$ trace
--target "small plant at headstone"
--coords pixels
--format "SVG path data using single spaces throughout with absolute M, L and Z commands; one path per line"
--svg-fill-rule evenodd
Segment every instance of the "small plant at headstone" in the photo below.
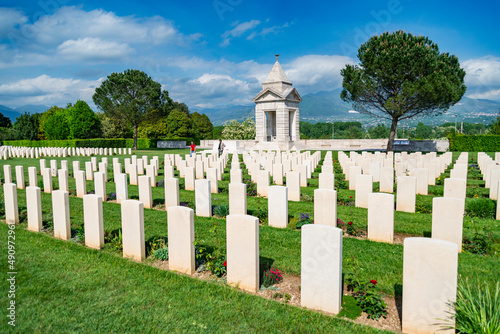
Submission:
M 53 228 L 53 219 L 52 215 L 48 214 L 42 214 L 42 225 L 44 229 L 49 229 Z
M 221 218 L 225 218 L 229 213 L 229 206 L 225 204 L 220 204 L 216 206 L 215 206 L 213 210 L 214 215 Z
M 273 267 L 271 267 L 271 268 L 265 271 L 264 272 L 262 276 L 262 285 L 267 288 L 275 284 L 277 284 L 283 281 L 283 277 L 281 272 L 280 270 Z
M 156 187 L 163 187 L 164 185 L 164 180 L 161 180 L 156 182 Z
M 300 199 L 301 202 L 313 202 L 313 197 L 309 196 L 311 195 L 305 194 L 301 194 Z
M 291 296 L 287 293 L 281 293 L 277 292 L 273 294 L 272 298 L 275 299 L 283 299 L 281 300 L 285 303 L 287 303 L 291 300 Z
M 305 213 L 301 213 L 300 216 L 299 220 L 296 224 L 296 228 L 300 228 L 304 225 L 311 224 L 313 224 L 313 222 L 309 214 Z
M 258 199 L 257 202 L 257 209 L 251 210 L 251 215 L 258 218 L 260 224 L 264 224 L 267 222 L 268 218 L 268 209 L 266 205 L 262 205 L 260 202 L 260 199 Z
M 351 221 L 347 223 L 346 228 L 346 233 L 352 236 L 357 236 L 361 234 L 361 232 L 355 228 L 354 223 Z
M 122 231 L 120 227 L 119 229 L 112 232 L 107 232 L 106 230 L 104 234 L 105 240 L 105 244 L 110 244 L 115 250 L 122 251 L 123 249 L 123 244 Z
M 179 205 L 181 206 L 188 207 L 194 209 L 195 207 L 193 203 L 191 202 L 180 202 Z
M 338 196 L 338 203 L 339 205 L 348 206 L 354 206 L 354 199 L 353 195 L 350 195 L 350 193 L 342 192 L 337 192 Z
M 463 238 L 462 247 L 462 251 L 475 254 L 480 254 L 484 255 L 488 253 L 491 249 L 493 240 L 492 239 L 492 232 L 489 233 L 485 230 L 480 232 L 475 223 L 473 219 L 472 221 L 474 228 L 474 233 L 471 237 L 466 236 Z
M 368 318 L 379 320 L 380 317 L 387 317 L 386 304 L 376 287 L 377 281 L 372 279 L 368 282 L 360 279 L 358 275 L 359 267 L 359 263 L 356 258 L 352 257 L 347 259 L 344 273 L 345 275 L 345 281 L 347 286 L 347 290 L 351 292 L 354 297 L 358 302 L 358 304 L 364 312 L 368 314 Z
M 475 287 L 470 285 L 467 281 L 459 281 L 457 288 L 457 295 L 456 302 L 449 305 L 454 311 L 448 320 L 450 325 L 445 326 L 445 329 L 454 329 L 458 333 L 500 333 L 500 282 L 497 282 L 495 290 L 491 292 L 487 284 Z
M 153 254 L 153 256 L 154 258 L 159 260 L 166 261 L 168 260 L 168 247 L 166 246 L 163 247 L 165 248 L 156 249 Z
M 470 217 L 487 218 L 495 218 L 496 206 L 494 201 L 488 198 L 474 198 L 466 201 L 465 207 L 466 215 Z
M 342 308 L 340 312 L 337 316 L 346 318 L 354 320 L 355 319 L 359 317 L 362 313 L 363 312 L 357 301 L 353 296 L 345 295 L 344 295 L 342 299 Z
M 156 236 L 152 237 L 147 245 L 146 249 L 147 255 L 151 255 L 154 257 L 155 250 L 156 251 L 160 249 L 167 248 L 167 245 L 166 238 L 162 236 Z
M 113 192 L 112 194 L 111 192 L 108 198 L 108 200 L 116 200 L 116 193 Z
M 86 193 L 88 194 L 95 194 L 95 191 L 93 190 L 91 190 Z
M 337 190 L 342 189 L 348 189 L 348 184 L 346 180 L 345 179 L 345 175 L 343 174 L 335 174 L 335 185 Z
M 39 187 L 42 192 L 44 188 L 43 185 L 43 180 L 38 180 L 38 187 Z
M 226 255 L 222 252 L 219 240 L 218 229 L 218 222 L 214 222 L 212 226 L 209 231 L 215 235 L 216 243 L 216 247 L 213 252 L 205 254 L 206 262 L 206 269 L 210 271 L 218 277 L 222 277 L 227 271 L 226 264 Z
M 245 177 L 242 182 L 246 184 L 247 192 L 247 196 L 257 196 L 257 185 L 256 183 L 252 181 L 250 177 Z

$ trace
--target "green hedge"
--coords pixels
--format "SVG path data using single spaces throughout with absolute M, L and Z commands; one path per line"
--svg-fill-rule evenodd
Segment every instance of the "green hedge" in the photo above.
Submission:
M 76 140 L 42 140 L 38 141 L 20 140 L 3 141 L 3 145 L 29 147 L 81 147 L 114 148 L 133 148 L 133 139 L 78 139 Z M 199 146 L 199 139 L 189 138 L 156 139 L 137 138 L 137 149 L 149 149 L 157 147 L 157 141 L 161 140 L 172 141 L 185 141 L 188 146 L 192 140 Z
M 500 152 L 500 135 L 464 135 L 458 134 L 456 135 L 451 135 L 448 137 L 450 144 L 449 151 L 473 152 Z

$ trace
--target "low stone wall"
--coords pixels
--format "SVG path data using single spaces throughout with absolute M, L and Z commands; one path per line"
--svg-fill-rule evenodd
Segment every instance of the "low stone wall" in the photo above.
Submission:
M 351 151 L 374 150 L 386 150 L 388 139 L 308 139 L 292 143 L 298 150 L 334 150 Z M 444 152 L 449 149 L 449 140 L 396 140 L 395 145 L 395 151 L 410 151 L 433 152 Z M 238 150 L 267 149 L 254 140 L 223 140 L 227 150 L 231 151 Z M 218 146 L 218 140 L 201 140 L 200 147 L 216 150 Z
M 176 148 L 183 149 L 187 147 L 185 141 L 157 141 L 157 148 Z

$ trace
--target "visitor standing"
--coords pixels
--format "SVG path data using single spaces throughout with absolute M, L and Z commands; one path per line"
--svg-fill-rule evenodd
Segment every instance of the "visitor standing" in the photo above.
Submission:
M 222 141 L 222 139 L 219 139 L 219 143 L 218 148 L 219 157 L 221 156 L 224 150 L 225 146 L 225 145 Z
M 192 154 L 196 152 L 196 146 L 193 141 L 191 141 L 190 150 L 190 157 L 192 157 Z

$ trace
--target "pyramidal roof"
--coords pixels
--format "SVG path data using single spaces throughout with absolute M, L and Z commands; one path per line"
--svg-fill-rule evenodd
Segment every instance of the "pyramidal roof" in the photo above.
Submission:
M 283 82 L 291 84 L 280 64 L 278 60 L 278 55 L 276 55 L 276 61 L 273 67 L 264 82 L 264 84 L 266 83 Z

